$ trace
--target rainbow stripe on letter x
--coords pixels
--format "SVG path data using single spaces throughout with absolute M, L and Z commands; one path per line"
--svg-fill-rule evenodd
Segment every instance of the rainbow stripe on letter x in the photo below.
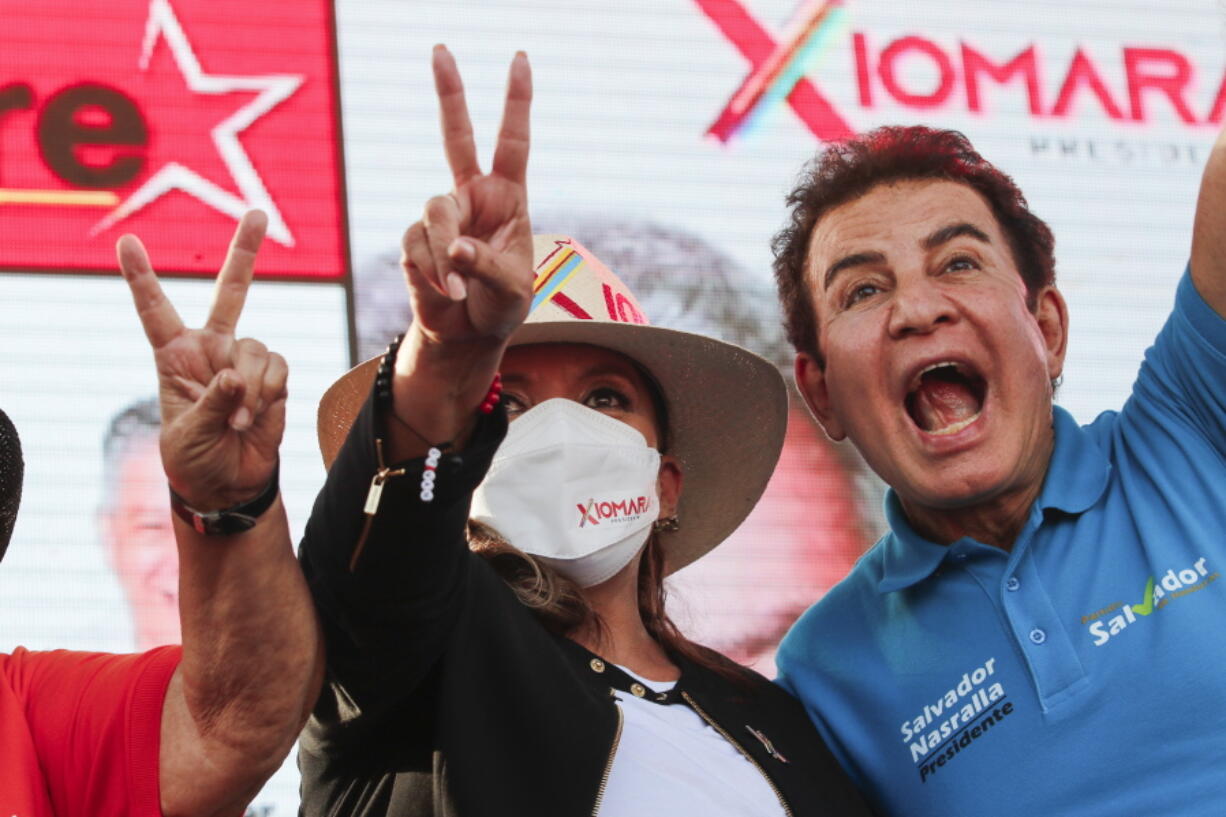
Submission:
M 699 6 L 752 64 L 752 70 L 737 89 L 717 119 L 708 130 L 708 134 L 727 144 L 735 135 L 749 133 L 761 124 L 764 116 L 785 102 L 791 106 L 814 134 L 824 141 L 836 141 L 853 136 L 855 132 L 807 77 L 841 32 L 846 22 L 844 0 L 801 0 L 791 19 L 777 41 L 735 0 L 695 0 Z
M 529 312 L 533 312 L 542 304 L 548 302 L 562 289 L 572 276 L 585 266 L 585 258 L 573 247 L 559 244 L 558 251 L 546 260 L 538 270 L 533 286 L 533 298 Z

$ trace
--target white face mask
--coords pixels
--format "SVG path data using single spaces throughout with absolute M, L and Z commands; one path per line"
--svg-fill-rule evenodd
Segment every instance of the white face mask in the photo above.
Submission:
M 656 486 L 661 456 L 649 446 L 641 433 L 627 424 L 570 400 L 555 397 L 536 405 L 513 422 L 484 480 L 474 492 L 470 517 L 494 528 L 511 545 L 538 558 L 585 588 L 607 580 L 628 564 L 646 541 L 660 512 Z

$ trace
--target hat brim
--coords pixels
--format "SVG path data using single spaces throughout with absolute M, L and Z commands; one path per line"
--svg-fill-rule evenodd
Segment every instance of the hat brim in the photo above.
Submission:
M 578 343 L 601 347 L 626 355 L 648 371 L 662 391 L 668 414 L 669 453 L 679 461 L 683 476 L 683 488 L 678 510 L 680 529 L 660 534 L 668 574 L 698 559 L 728 537 L 750 513 L 764 491 L 780 455 L 787 424 L 786 386 L 780 373 L 764 359 L 740 347 L 708 337 L 656 326 L 595 321 L 549 321 L 523 324 L 510 339 L 510 346 L 550 343 Z M 319 443 L 325 464 L 329 468 L 371 388 L 380 359 L 374 357 L 349 371 L 328 389 L 321 401 L 318 414 Z

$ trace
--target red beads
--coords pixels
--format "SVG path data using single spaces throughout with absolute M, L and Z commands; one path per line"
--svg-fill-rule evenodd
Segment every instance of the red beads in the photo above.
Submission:
M 484 400 L 478 408 L 484 414 L 490 414 L 499 403 L 502 390 L 501 373 L 496 373 L 490 387 Z

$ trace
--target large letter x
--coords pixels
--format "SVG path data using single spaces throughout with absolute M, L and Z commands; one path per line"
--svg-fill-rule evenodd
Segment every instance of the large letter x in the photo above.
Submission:
M 737 0 L 695 0 L 704 13 L 712 19 L 727 39 L 733 43 L 752 66 L 751 77 L 768 63 L 776 49 L 791 47 L 789 43 L 781 44 L 746 11 Z M 790 106 L 813 134 L 823 141 L 830 142 L 851 138 L 856 133 L 808 79 L 801 77 L 786 97 Z M 732 137 L 750 111 L 734 112 L 730 101 L 707 132 L 725 143 Z

